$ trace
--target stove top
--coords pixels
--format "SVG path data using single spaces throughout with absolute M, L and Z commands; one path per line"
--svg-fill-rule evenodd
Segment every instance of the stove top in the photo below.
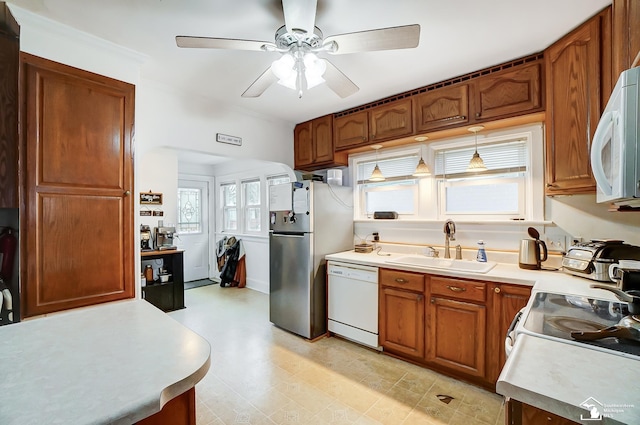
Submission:
M 610 337 L 594 341 L 576 341 L 570 335 L 571 331 L 594 331 L 615 325 L 625 316 L 629 314 L 627 304 L 620 302 L 544 292 L 535 293 L 533 302 L 528 314 L 524 321 L 523 328 L 530 333 L 602 351 L 606 351 L 629 357 L 640 357 L 640 343 L 632 341 Z

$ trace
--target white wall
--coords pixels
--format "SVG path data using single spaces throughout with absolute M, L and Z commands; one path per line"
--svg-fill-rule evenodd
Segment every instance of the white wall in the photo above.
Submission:
M 211 155 L 233 158 L 257 158 L 289 165 L 293 165 L 293 124 L 256 114 L 250 111 L 232 107 L 194 95 L 181 93 L 168 86 L 146 79 L 141 74 L 141 66 L 147 57 L 138 53 L 39 16 L 11 4 L 9 5 L 21 28 L 21 50 L 42 57 L 136 85 L 134 155 L 134 194 L 138 200 L 138 193 L 151 191 L 163 193 L 163 205 L 158 207 L 164 211 L 163 221 L 167 224 L 176 222 L 178 167 L 178 153 L 186 149 L 204 156 Z M 139 255 L 139 223 L 156 226 L 159 217 L 139 217 L 140 205 L 136 202 L 135 236 L 133 242 Z M 242 146 L 230 145 L 216 142 L 216 132 L 242 137 Z M 260 275 L 264 275 L 263 267 L 268 258 L 264 258 L 264 250 L 251 247 L 246 251 L 259 263 Z M 264 287 L 264 278 L 254 278 L 260 283 Z M 140 265 L 136 263 L 136 273 L 140 274 Z M 139 282 L 136 288 L 136 295 L 140 294 Z

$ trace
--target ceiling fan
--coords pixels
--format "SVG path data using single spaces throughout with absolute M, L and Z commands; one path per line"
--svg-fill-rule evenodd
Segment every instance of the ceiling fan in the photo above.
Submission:
M 285 24 L 275 32 L 275 42 L 192 36 L 176 36 L 177 46 L 183 48 L 207 48 L 278 52 L 283 55 L 277 60 L 254 81 L 241 96 L 250 98 L 258 97 L 275 82 L 297 91 L 300 98 L 304 89 L 309 89 L 325 82 L 330 89 L 343 98 L 350 96 L 359 90 L 358 86 L 328 60 L 317 56 L 318 53 L 343 54 L 371 51 L 416 48 L 419 42 L 420 26 L 416 24 L 335 35 L 324 38 L 322 32 L 315 24 L 317 0 L 282 0 Z

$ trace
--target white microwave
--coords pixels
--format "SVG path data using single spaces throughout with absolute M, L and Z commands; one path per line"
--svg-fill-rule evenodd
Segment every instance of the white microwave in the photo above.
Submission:
M 591 151 L 591 164 L 597 187 L 597 193 L 596 198 L 598 203 L 608 202 L 619 205 L 640 206 L 640 95 L 640 66 L 622 72 L 620 76 L 599 122 L 594 136 Z

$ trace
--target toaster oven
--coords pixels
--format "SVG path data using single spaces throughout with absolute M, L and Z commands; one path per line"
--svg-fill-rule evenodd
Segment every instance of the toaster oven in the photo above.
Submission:
M 623 259 L 640 260 L 640 247 L 627 244 L 620 240 L 603 239 L 605 240 L 592 240 L 588 242 L 583 242 L 572 245 L 564 256 L 562 261 L 563 271 L 570 274 L 602 282 L 611 282 L 608 271 L 610 265 Z

